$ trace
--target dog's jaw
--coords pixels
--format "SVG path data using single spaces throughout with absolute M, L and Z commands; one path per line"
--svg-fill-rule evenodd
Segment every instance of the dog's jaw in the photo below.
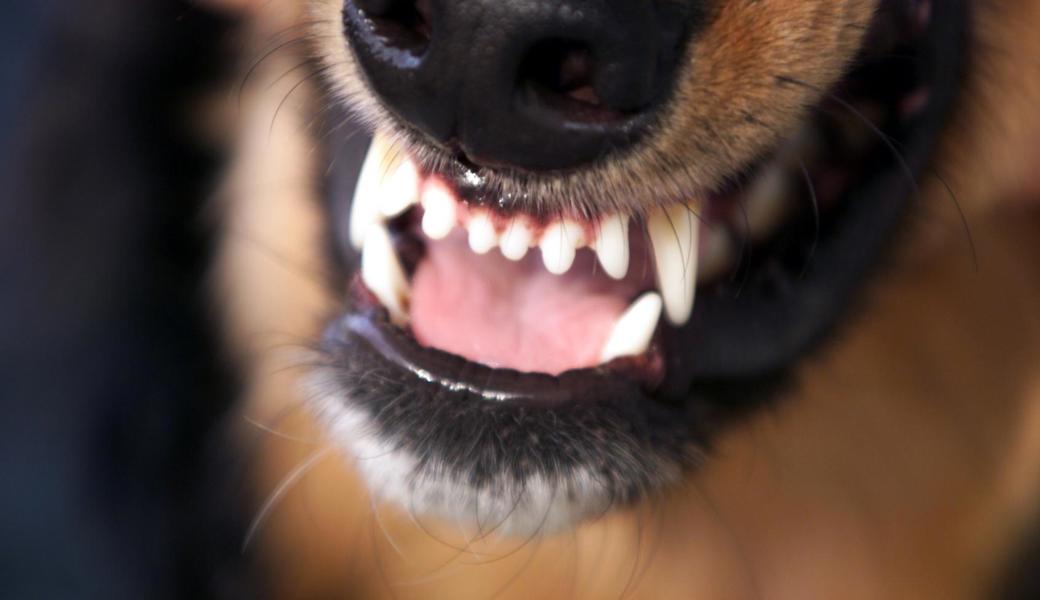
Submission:
M 451 522 L 465 524 L 481 536 L 504 536 L 525 538 L 552 534 L 572 527 L 577 523 L 603 516 L 613 508 L 613 490 L 596 474 L 584 466 L 570 470 L 564 479 L 551 479 L 542 473 L 519 478 L 506 471 L 499 472 L 476 487 L 465 480 L 441 474 L 451 470 L 449 465 L 429 465 L 401 443 L 386 438 L 364 409 L 344 405 L 336 375 L 318 372 L 311 375 L 305 386 L 306 393 L 312 398 L 314 409 L 332 437 L 346 443 L 354 467 L 365 478 L 373 495 L 383 500 L 395 503 L 414 515 L 430 516 Z M 677 465 L 664 463 L 655 472 L 656 488 L 679 482 L 681 471 Z

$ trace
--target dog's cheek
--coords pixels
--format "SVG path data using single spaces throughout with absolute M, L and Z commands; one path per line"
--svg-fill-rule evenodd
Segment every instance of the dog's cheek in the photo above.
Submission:
M 1036 141 L 1032 147 L 1031 157 L 1028 163 L 1030 167 L 1028 173 L 1030 174 L 1026 179 L 1023 192 L 1020 197 L 1021 201 L 1033 205 L 1040 205 L 1040 132 L 1035 137 Z

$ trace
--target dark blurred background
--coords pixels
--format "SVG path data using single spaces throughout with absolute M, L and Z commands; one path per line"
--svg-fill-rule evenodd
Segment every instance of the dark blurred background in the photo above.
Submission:
M 235 389 L 211 336 L 201 283 L 212 240 L 199 214 L 220 163 L 219 152 L 192 139 L 185 115 L 189 100 L 217 77 L 231 21 L 174 0 L 95 0 L 83 3 L 37 0 L 5 3 L 0 25 L 0 402 L 0 598 L 157 598 L 258 597 L 239 549 L 242 535 L 237 499 L 244 481 L 221 431 Z

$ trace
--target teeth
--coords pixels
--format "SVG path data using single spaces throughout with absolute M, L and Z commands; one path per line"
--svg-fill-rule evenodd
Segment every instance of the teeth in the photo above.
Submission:
M 583 244 L 583 236 L 581 226 L 567 219 L 550 224 L 544 232 L 539 244 L 545 268 L 551 273 L 561 275 L 567 272 L 573 264 L 577 248 Z
M 410 207 L 416 204 L 419 199 L 420 176 L 417 168 L 412 161 L 405 159 L 397 168 L 390 177 L 381 199 L 380 208 L 384 217 L 393 218 L 403 213 Z
M 356 187 L 351 210 L 350 227 L 350 238 L 354 247 L 360 250 L 363 246 L 366 233 L 371 225 L 378 222 L 380 210 L 379 202 L 382 192 L 386 173 L 393 169 L 389 156 L 390 144 L 384 137 L 376 136 L 372 141 L 363 164 Z
M 431 182 L 423 189 L 422 202 L 424 213 L 422 220 L 422 230 L 430 239 L 439 240 L 445 238 L 455 226 L 457 217 L 455 201 L 450 192 L 442 183 Z
M 682 325 L 688 320 L 693 308 L 697 280 L 699 220 L 693 211 L 694 206 L 689 207 L 681 204 L 655 210 L 650 217 L 647 226 L 653 248 L 658 285 L 663 299 L 666 314 L 673 325 Z
M 663 302 L 661 296 L 654 292 L 648 292 L 635 301 L 618 319 L 602 351 L 600 359 L 601 364 L 624 356 L 637 356 L 647 351 L 661 314 Z
M 410 289 L 407 279 L 395 252 L 387 228 L 377 224 L 371 226 L 366 233 L 363 247 L 361 272 L 364 283 L 388 310 L 392 321 L 399 325 L 406 323 L 408 317 L 407 308 L 410 295 Z
M 523 220 L 519 219 L 514 219 L 507 227 L 500 240 L 500 248 L 503 255 L 509 260 L 518 261 L 522 259 L 527 253 L 531 244 L 533 237 L 531 230 Z
M 497 245 L 497 234 L 489 215 L 483 212 L 476 212 L 470 217 L 467 227 L 469 233 L 468 238 L 469 244 L 472 251 L 478 254 L 485 254 Z
M 593 246 L 599 260 L 605 272 L 616 280 L 624 278 L 628 270 L 630 255 L 628 236 L 628 219 L 618 214 L 604 219 L 599 226 L 598 236 Z

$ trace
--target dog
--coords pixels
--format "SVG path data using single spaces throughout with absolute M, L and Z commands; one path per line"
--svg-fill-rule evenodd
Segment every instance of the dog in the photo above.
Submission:
M 216 3 L 247 18 L 251 43 L 235 95 L 233 163 L 217 202 L 224 227 L 214 278 L 226 338 L 246 378 L 245 432 L 258 440 L 257 506 L 246 544 L 270 563 L 277 597 L 984 598 L 996 595 L 1034 526 L 1040 492 L 1038 224 L 1040 148 L 1040 4 L 991 0 L 798 0 L 493 2 L 485 0 L 285 0 Z

